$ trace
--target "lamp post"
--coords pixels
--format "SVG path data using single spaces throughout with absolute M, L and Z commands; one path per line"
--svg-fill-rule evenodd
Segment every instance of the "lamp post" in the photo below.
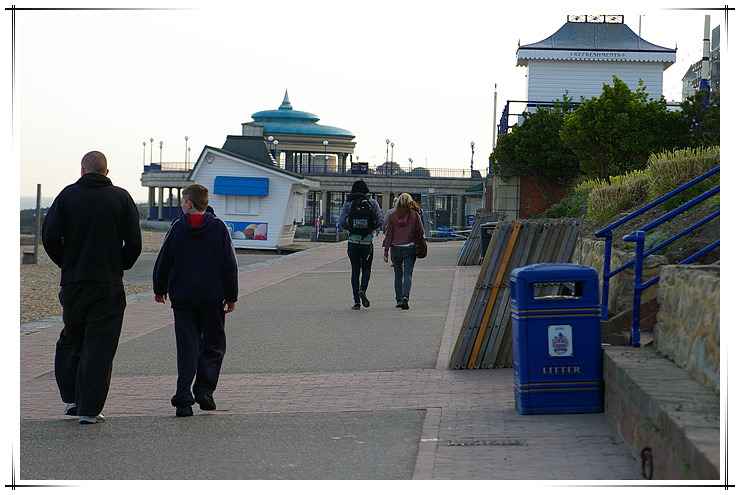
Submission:
M 273 142 L 275 147 L 274 150 L 274 155 L 276 162 L 279 168 L 279 161 L 278 146 L 279 142 L 278 140 L 274 140 Z
M 163 141 L 161 141 L 159 142 L 160 152 L 160 168 L 162 164 L 162 153 Z
M 326 140 L 323 141 L 324 151 L 324 173 L 326 173 L 327 163 L 327 149 L 328 141 Z
M 385 140 L 386 144 L 386 154 L 385 171 L 386 175 L 388 172 L 388 159 L 389 151 L 388 147 L 390 142 L 389 138 Z
M 188 149 L 187 145 L 189 137 L 187 136 L 184 137 L 185 141 L 185 158 L 186 170 L 188 166 Z
M 146 166 L 145 158 L 146 142 L 147 141 L 143 141 L 143 165 Z
M 470 144 L 471 146 L 471 179 L 473 175 L 474 153 L 474 146 L 475 144 L 472 140 Z
M 273 136 L 269 136 L 268 139 L 270 152 L 273 156 L 274 158 L 273 147 L 272 149 L 274 138 Z
M 393 154 L 394 142 L 392 142 L 390 143 L 391 151 L 391 175 L 393 172 L 393 168 L 392 170 L 393 164 Z
M 413 161 L 413 159 L 411 158 L 408 159 L 409 163 L 409 171 L 410 173 L 413 169 L 413 165 L 412 167 Z
M 187 162 L 189 165 L 189 160 L 191 148 L 189 146 L 187 149 Z
M 150 138 L 151 147 L 150 148 L 150 164 L 153 163 L 153 159 L 152 155 L 153 151 L 153 138 Z

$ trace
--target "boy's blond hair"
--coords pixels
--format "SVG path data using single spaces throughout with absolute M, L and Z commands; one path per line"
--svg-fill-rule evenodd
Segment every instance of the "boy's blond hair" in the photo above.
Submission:
M 204 212 L 208 206 L 209 200 L 209 192 L 207 188 L 199 184 L 194 184 L 185 188 L 182 193 L 183 202 L 190 200 L 197 211 Z

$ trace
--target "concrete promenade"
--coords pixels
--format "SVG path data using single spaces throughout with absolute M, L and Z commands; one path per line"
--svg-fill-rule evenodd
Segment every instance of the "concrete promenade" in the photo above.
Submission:
M 408 312 L 394 307 L 392 267 L 382 261 L 381 237 L 377 238 L 369 296 L 372 306 L 353 312 L 345 243 L 320 245 L 310 250 L 256 262 L 240 255 L 240 296 L 235 312 L 227 316 L 227 350 L 218 389 L 213 393 L 218 409 L 207 413 L 194 406 L 194 417 L 176 418 L 170 400 L 177 379 L 172 311 L 168 305 L 156 304 L 151 293 L 129 298 L 103 424 L 82 426 L 64 414 L 53 374 L 54 346 L 62 327 L 60 323 L 20 337 L 20 465 L 17 482 L 126 479 L 201 480 L 307 479 L 326 480 L 641 480 L 640 462 L 631 455 L 604 414 L 520 415 L 515 411 L 512 369 L 449 371 L 447 365 L 481 268 L 456 266 L 461 242 L 430 242 L 429 257 L 417 262 Z M 134 269 L 146 274 L 153 260 L 143 257 Z M 79 452 L 91 453 L 92 462 L 80 462 Z

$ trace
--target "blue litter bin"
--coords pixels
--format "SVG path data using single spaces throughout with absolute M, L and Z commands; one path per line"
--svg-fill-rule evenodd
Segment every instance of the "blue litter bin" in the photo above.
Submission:
M 581 265 L 561 263 L 543 263 L 512 269 L 510 280 L 515 404 L 519 414 L 595 413 L 603 411 L 603 386 L 598 275 L 595 269 Z

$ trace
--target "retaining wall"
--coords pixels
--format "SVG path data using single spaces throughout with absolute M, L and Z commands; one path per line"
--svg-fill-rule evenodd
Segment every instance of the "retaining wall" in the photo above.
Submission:
M 662 267 L 658 290 L 658 300 L 660 307 L 654 332 L 654 340 L 658 352 L 677 364 L 703 385 L 718 393 L 720 389 L 720 279 L 718 266 L 670 265 Z

